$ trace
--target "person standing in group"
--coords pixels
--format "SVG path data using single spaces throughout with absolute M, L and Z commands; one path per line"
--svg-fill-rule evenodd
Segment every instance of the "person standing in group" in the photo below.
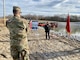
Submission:
M 50 39 L 50 26 L 48 22 L 47 22 L 44 27 L 46 36 L 46 39 Z
M 23 19 L 22 20 L 20 13 L 21 15 L 21 11 L 20 7 L 16 6 L 13 6 L 13 12 L 14 16 L 6 22 L 6 25 L 9 30 L 10 34 L 10 47 L 11 55 L 13 58 L 13 60 L 29 60 L 29 49 L 27 37 L 28 25 L 28 24 L 27 20 Z

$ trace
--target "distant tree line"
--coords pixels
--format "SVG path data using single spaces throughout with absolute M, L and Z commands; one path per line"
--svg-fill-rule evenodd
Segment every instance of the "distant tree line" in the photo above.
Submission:
M 27 14 L 29 15 L 24 15 L 21 17 L 26 19 L 33 20 L 42 20 L 53 21 L 66 22 L 67 16 L 64 18 L 65 17 L 56 16 L 58 15 L 52 16 L 47 16 L 37 15 L 33 15 Z M 73 22 L 80 22 L 80 17 L 78 16 L 70 16 L 70 21 Z M 13 15 L 10 15 L 6 16 L 6 18 L 11 18 L 12 16 Z
M 66 15 L 66 18 L 62 17 L 55 15 L 57 16 L 43 16 L 31 15 L 26 15 L 22 17 L 26 19 L 37 20 L 42 20 L 53 21 L 66 22 L 67 17 Z M 70 21 L 73 22 L 80 22 L 80 17 L 76 16 L 70 16 Z
M 53 21 L 66 22 L 67 18 L 68 17 L 65 18 L 57 16 L 52 16 L 54 17 L 45 17 L 44 19 L 46 20 Z M 70 19 L 71 22 L 80 22 L 80 18 L 79 18 L 76 16 L 71 16 Z M 42 20 L 43 20 L 43 19 L 42 18 Z

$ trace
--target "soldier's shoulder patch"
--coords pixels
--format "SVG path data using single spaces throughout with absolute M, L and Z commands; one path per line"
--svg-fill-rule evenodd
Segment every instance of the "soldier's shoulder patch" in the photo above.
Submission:
M 6 22 L 11 22 L 13 20 L 9 20 Z
M 11 23 L 13 19 L 12 18 L 8 20 L 7 19 L 6 24 L 7 24 Z
M 8 20 L 7 21 L 8 23 L 12 22 L 14 18 L 13 17 Z

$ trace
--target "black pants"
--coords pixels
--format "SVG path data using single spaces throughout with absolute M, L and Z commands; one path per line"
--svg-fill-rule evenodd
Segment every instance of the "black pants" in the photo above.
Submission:
M 46 39 L 50 39 L 50 32 L 49 31 L 44 33 L 46 33 Z

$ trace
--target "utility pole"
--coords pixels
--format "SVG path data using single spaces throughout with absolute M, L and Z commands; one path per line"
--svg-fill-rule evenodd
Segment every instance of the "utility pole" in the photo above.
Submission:
M 5 0 L 3 0 L 3 13 L 4 25 L 6 25 L 5 13 Z

